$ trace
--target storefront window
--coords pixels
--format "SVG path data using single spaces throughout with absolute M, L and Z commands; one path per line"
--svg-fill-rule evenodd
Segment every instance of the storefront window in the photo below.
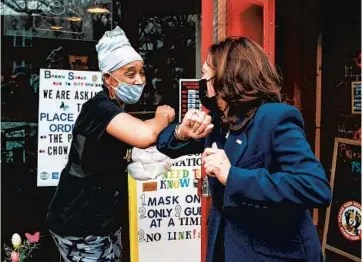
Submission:
M 144 58 L 147 71 L 147 85 L 140 101 L 138 105 L 132 107 L 131 111 L 154 111 L 157 105 L 168 104 L 175 108 L 177 116 L 178 115 L 179 99 L 178 93 L 179 87 L 179 79 L 184 78 L 194 78 L 196 75 L 196 69 L 200 70 L 200 65 L 196 65 L 197 58 L 196 47 L 200 42 L 197 38 L 196 29 L 200 22 L 200 15 L 169 15 L 167 16 L 144 16 L 138 24 L 139 40 L 139 51 Z
M 44 1 L 36 0 L 26 0 L 22 1 L 14 0 L 4 0 L 2 7 L 2 13 L 4 17 L 4 35 L 21 35 L 29 37 L 51 38 L 72 39 L 87 41 L 96 41 L 103 34 L 105 30 L 110 29 L 112 24 L 112 5 L 111 0 L 97 0 L 99 1 L 87 0 L 78 1 L 72 0 L 48 0 Z
M 2 112 L 1 116 L 2 170 L 2 187 L 7 199 L 2 208 L 6 210 L 2 215 L 4 228 L 1 241 L 8 241 L 15 230 L 20 233 L 40 231 L 43 236 L 40 250 L 33 261 L 58 261 L 59 257 L 54 245 L 47 231 L 45 220 L 46 211 L 55 189 L 54 187 L 42 188 L 36 187 L 38 141 L 39 70 L 43 68 L 66 70 L 81 70 L 98 71 L 98 64 L 95 46 L 104 33 L 118 25 L 123 28 L 132 45 L 138 50 L 144 59 L 147 76 L 147 84 L 139 103 L 126 109 L 141 119 L 150 118 L 159 104 L 170 104 L 178 112 L 178 79 L 183 78 L 194 78 L 200 76 L 200 46 L 201 42 L 200 25 L 200 11 L 201 1 L 190 0 L 170 5 L 169 1 L 157 0 L 155 4 L 149 1 L 73 0 L 56 1 L 52 0 L 3 0 L 0 5 L 2 30 L 1 37 L 2 44 L 1 57 L 1 102 Z M 127 249 L 124 260 L 127 261 Z

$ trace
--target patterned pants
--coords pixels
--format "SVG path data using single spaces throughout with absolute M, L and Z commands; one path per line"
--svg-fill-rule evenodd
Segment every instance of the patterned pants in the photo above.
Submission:
M 121 230 L 119 230 L 114 233 L 108 236 L 97 236 L 91 235 L 86 237 L 60 236 L 50 231 L 51 234 L 59 250 L 61 255 L 66 262 L 121 262 Z

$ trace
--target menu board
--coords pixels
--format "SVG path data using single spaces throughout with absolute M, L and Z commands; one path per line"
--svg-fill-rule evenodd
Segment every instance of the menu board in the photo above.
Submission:
M 351 83 L 352 95 L 351 103 L 352 109 L 352 113 L 355 114 L 361 114 L 361 81 L 355 81 Z
M 362 219 L 361 204 L 361 144 L 359 140 L 352 140 L 341 138 L 336 138 L 335 141 L 331 176 L 330 183 L 333 193 L 332 203 L 327 210 L 322 246 L 323 251 L 328 250 L 355 261 L 361 261 L 361 223 Z
M 182 120 L 188 110 L 193 109 L 197 109 L 201 110 L 202 106 L 199 97 L 199 79 L 180 79 L 179 83 L 180 89 L 180 98 L 181 100 L 179 104 L 180 104 L 179 117 L 180 121 Z

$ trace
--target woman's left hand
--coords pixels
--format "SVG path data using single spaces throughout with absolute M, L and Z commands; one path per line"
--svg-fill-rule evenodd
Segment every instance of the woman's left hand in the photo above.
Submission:
M 210 176 L 215 177 L 224 185 L 226 184 L 230 168 L 231 168 L 231 164 L 224 150 L 220 149 L 219 148 L 218 150 L 216 146 L 211 147 L 213 148 L 207 148 L 205 149 L 203 154 L 202 155 L 202 162 L 204 165 L 205 170 L 206 174 Z

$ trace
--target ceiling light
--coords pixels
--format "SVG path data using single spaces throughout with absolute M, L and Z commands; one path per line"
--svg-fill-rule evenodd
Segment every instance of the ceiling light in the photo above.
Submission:
M 82 20 L 80 17 L 72 16 L 74 17 L 68 17 L 67 19 L 72 22 L 78 22 Z
M 61 26 L 51 26 L 50 29 L 55 30 L 60 30 L 64 28 Z
M 103 7 L 100 3 L 99 5 L 99 0 L 98 1 L 96 0 L 94 4 L 95 5 L 93 5 L 87 9 L 88 12 L 94 14 L 99 14 L 110 13 L 110 12 L 107 8 Z

